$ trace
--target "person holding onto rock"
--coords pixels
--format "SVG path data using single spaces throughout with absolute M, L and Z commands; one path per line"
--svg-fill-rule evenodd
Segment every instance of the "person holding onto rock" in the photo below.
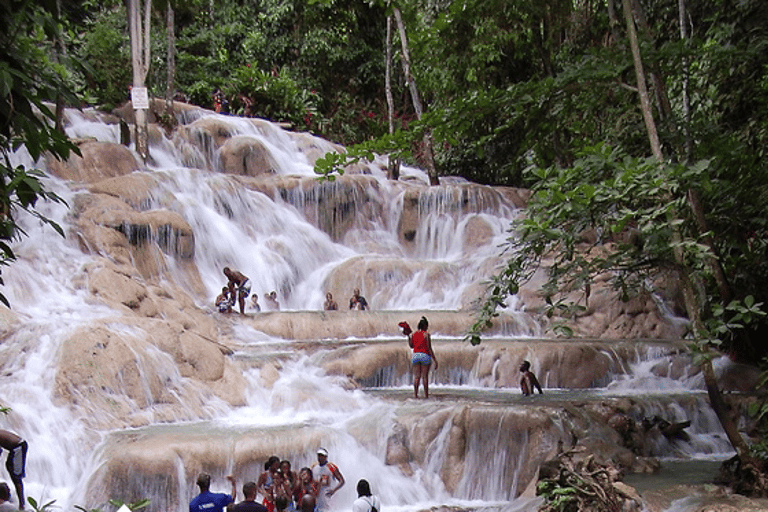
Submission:
M 23 478 L 27 475 L 25 474 L 26 464 L 26 457 L 28 446 L 27 442 L 15 433 L 4 430 L 0 430 L 0 448 L 7 450 L 9 452 L 6 462 L 6 468 L 15 487 L 20 510 L 24 509 L 24 501 Z
M 3 482 L 0 482 L 0 512 L 15 512 L 20 509 L 11 502 L 10 489 L 7 483 Z
M 414 375 L 414 397 L 418 398 L 419 383 L 423 383 L 425 398 L 429 398 L 428 378 L 432 362 L 434 362 L 435 370 L 438 370 L 438 362 L 434 354 L 431 343 L 431 336 L 428 331 L 428 320 L 423 315 L 418 324 L 417 331 L 407 334 L 408 338 L 409 346 L 413 349 L 413 353 L 411 361 Z M 404 334 L 411 329 L 405 321 L 400 324 Z
M 231 295 L 237 293 L 237 299 L 241 315 L 244 314 L 245 306 L 245 300 L 251 292 L 251 283 L 248 277 L 238 271 L 225 267 L 223 270 L 224 275 L 228 278 L 228 286 Z

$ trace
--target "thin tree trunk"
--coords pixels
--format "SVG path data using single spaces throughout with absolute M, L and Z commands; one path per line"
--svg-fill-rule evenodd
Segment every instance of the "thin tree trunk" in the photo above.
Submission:
M 133 88 L 144 88 L 150 62 L 150 16 L 151 0 L 144 0 L 144 20 L 142 21 L 141 0 L 128 0 L 130 38 L 133 75 Z M 147 109 L 134 107 L 135 125 L 135 149 L 145 163 L 149 158 Z
M 402 19 L 401 13 L 398 8 L 394 8 L 394 14 L 397 22 L 401 43 L 403 55 L 403 71 L 410 90 L 412 102 L 418 119 L 421 120 L 423 113 L 423 109 L 415 81 L 410 71 L 410 58 L 405 28 Z M 434 156 L 431 130 L 425 128 L 425 133 L 423 138 L 424 150 L 424 160 L 427 168 L 430 181 L 430 185 L 439 185 L 437 169 L 434 160 Z
M 392 93 L 391 81 L 392 69 L 392 15 L 387 16 L 386 41 L 386 58 L 385 81 L 385 91 L 388 110 L 388 126 L 390 135 L 394 134 L 394 101 Z M 388 159 L 388 178 L 392 180 L 399 180 L 400 162 L 398 158 L 394 158 L 390 155 Z
M 658 106 L 659 113 L 662 121 L 670 119 L 672 108 L 666 90 L 666 85 L 663 79 L 658 62 L 655 58 L 650 64 L 650 73 Z M 641 28 L 648 39 L 652 39 L 653 35 L 647 21 L 642 8 L 638 0 L 632 0 L 633 11 L 637 25 Z
M 693 147 L 690 129 L 691 117 L 691 107 L 689 93 L 689 61 L 687 55 L 682 58 L 682 95 L 684 124 L 683 128 L 685 141 L 684 145 L 685 149 L 685 161 L 689 163 L 693 155 Z M 679 0 L 678 3 L 681 40 L 685 43 L 688 39 L 686 7 L 685 0 Z
M 661 165 L 664 160 L 649 99 L 631 5 L 631 0 L 623 0 L 623 5 L 629 40 L 632 52 L 641 107 L 653 154 Z M 705 357 L 701 365 L 711 405 L 728 437 L 729 441 L 736 451 L 743 463 L 751 464 L 751 459 L 746 443 L 740 433 L 734 419 L 730 414 L 727 406 L 719 389 L 710 357 Z M 692 279 L 693 274 L 686 264 L 683 251 L 680 243 L 682 239 L 679 229 L 673 227 L 674 256 L 680 269 L 680 277 L 687 314 L 692 325 L 695 339 L 700 340 L 704 335 L 701 313 L 702 308 L 696 295 Z M 671 222 L 677 219 L 670 219 Z
M 165 96 L 165 116 L 168 123 L 172 125 L 174 118 L 174 106 L 173 104 L 175 92 L 174 81 L 175 83 L 175 28 L 174 11 L 171 4 L 171 0 L 167 0 L 166 11 L 167 45 L 167 80 Z
M 664 159 L 656 125 L 653 117 L 652 108 L 648 93 L 648 89 L 643 65 L 641 57 L 637 35 L 631 7 L 630 0 L 623 0 L 623 5 L 628 34 L 633 60 L 642 113 L 651 147 L 652 153 L 659 163 L 663 163 Z
M 61 133 L 64 133 L 63 119 L 65 106 L 63 95 L 58 92 L 56 99 L 55 122 L 55 129 Z M 59 64 L 62 56 L 66 56 L 66 48 L 62 31 L 58 28 L 56 36 L 54 57 Z M 56 12 L 57 16 L 60 21 L 62 17 L 61 6 L 61 0 L 56 0 Z

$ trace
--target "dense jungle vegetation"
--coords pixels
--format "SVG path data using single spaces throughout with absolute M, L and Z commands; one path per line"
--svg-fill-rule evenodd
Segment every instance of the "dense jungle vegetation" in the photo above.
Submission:
M 437 175 L 462 177 L 483 184 L 526 187 L 534 190 L 527 216 L 515 225 L 519 237 L 510 241 L 509 264 L 495 279 L 476 332 L 546 256 L 552 260 L 545 291 L 550 315 L 566 317 L 584 306 L 558 300 L 558 292 L 576 287 L 587 290 L 596 274 L 611 272 L 621 296 L 654 291 L 652 281 L 662 271 L 676 274 L 681 284 L 677 312 L 691 319 L 691 333 L 705 361 L 714 345 L 743 361 L 757 362 L 766 356 L 768 269 L 768 3 L 760 0 L 363 0 L 165 0 L 151 4 L 151 56 L 147 84 L 152 96 L 163 97 L 169 88 L 179 99 L 213 109 L 214 91 L 220 90 L 230 114 L 271 118 L 349 146 L 351 154 L 382 150 L 422 166 L 432 152 Z M 114 1 L 74 0 L 70 2 L 8 0 L 0 4 L 0 17 L 6 30 L 0 37 L 1 146 L 4 155 L 23 141 L 35 156 L 49 150 L 62 157 L 75 148 L 33 113 L 35 108 L 54 121 L 43 101 L 110 109 L 125 102 L 132 82 L 126 4 Z M 9 242 L 19 233 L 13 218 L 14 209 L 32 209 L 38 197 L 49 198 L 33 171 L 12 168 L 4 162 L 0 240 L 4 265 L 14 258 Z M 395 8 L 402 17 L 408 47 L 393 28 L 391 88 L 396 131 L 390 136 L 386 95 L 387 27 Z M 420 116 L 402 63 L 405 49 L 424 112 Z M 175 48 L 175 65 L 168 74 L 168 41 Z M 590 252 L 611 242 L 612 251 Z

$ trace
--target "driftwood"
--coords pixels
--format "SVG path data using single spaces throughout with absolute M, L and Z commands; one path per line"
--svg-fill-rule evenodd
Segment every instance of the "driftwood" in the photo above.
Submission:
M 616 466 L 608 462 L 598 462 L 593 455 L 583 456 L 586 448 L 578 447 L 559 453 L 555 459 L 544 464 L 540 470 L 537 493 L 545 498 L 545 502 L 539 510 L 543 512 L 563 511 L 596 512 L 613 512 L 641 510 L 642 500 L 633 488 L 620 482 L 621 472 Z

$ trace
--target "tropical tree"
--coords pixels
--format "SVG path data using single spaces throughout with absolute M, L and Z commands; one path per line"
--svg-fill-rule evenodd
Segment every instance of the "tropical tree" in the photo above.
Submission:
M 41 171 L 12 163 L 11 155 L 23 145 L 35 162 L 46 152 L 57 158 L 64 159 L 77 148 L 68 140 L 65 134 L 55 128 L 56 115 L 46 102 L 55 100 L 60 96 L 65 100 L 74 101 L 62 65 L 57 65 L 49 59 L 48 47 L 43 42 L 55 42 L 59 36 L 56 1 L 9 0 L 0 4 L 0 22 L 5 29 L 0 32 L 0 173 L 0 271 L 17 258 L 10 244 L 25 234 L 16 219 L 20 211 L 27 211 L 63 234 L 59 226 L 36 211 L 35 206 L 39 199 L 62 201 L 59 197 L 45 188 Z M 8 299 L 0 292 L 0 301 L 9 307 Z
M 546 315 L 556 320 L 562 333 L 568 334 L 567 319 L 583 311 L 595 278 L 607 276 L 623 301 L 640 291 L 657 291 L 657 284 L 671 275 L 680 284 L 684 309 L 690 322 L 692 346 L 703 373 L 710 401 L 739 459 L 740 490 L 762 496 L 767 490 L 758 464 L 737 427 L 717 383 L 711 360 L 718 348 L 726 348 L 736 358 L 751 358 L 765 351 L 750 340 L 766 326 L 765 291 L 750 284 L 741 288 L 731 285 L 751 278 L 763 284 L 766 276 L 766 233 L 762 216 L 755 213 L 764 202 L 768 167 L 748 150 L 746 159 L 754 164 L 748 168 L 734 167 L 740 156 L 715 141 L 734 140 L 733 128 L 722 123 L 730 115 L 726 93 L 734 84 L 723 71 L 721 49 L 711 44 L 734 33 L 711 20 L 722 15 L 697 6 L 696 16 L 709 26 L 706 34 L 697 42 L 660 37 L 654 40 L 639 5 L 623 0 L 626 39 L 615 41 L 620 50 L 632 53 L 631 69 L 623 65 L 610 74 L 603 71 L 599 81 L 609 80 L 638 97 L 635 126 L 640 119 L 651 151 L 638 147 L 635 139 L 613 132 L 593 142 L 582 139 L 571 165 L 531 166 L 525 174 L 535 191 L 524 217 L 515 223 L 508 244 L 509 263 L 491 280 L 489 295 L 468 338 L 479 344 L 481 331 L 492 322 L 498 308 L 542 267 L 548 277 L 541 289 Z M 752 53 L 751 44 L 764 49 L 768 33 L 758 28 L 731 42 L 746 51 L 744 69 L 754 70 L 749 61 L 762 61 L 762 83 L 768 75 L 765 57 Z M 707 119 L 681 101 L 664 102 L 667 79 L 673 90 L 688 90 L 692 82 L 706 88 L 690 92 L 709 99 Z M 565 97 L 569 92 L 561 87 L 594 87 L 594 69 L 582 65 L 581 76 L 589 81 L 578 85 L 573 80 L 563 81 L 571 71 L 565 65 L 551 85 Z M 763 141 L 766 125 L 761 111 L 747 116 L 748 139 Z M 747 244 L 728 227 L 722 212 L 749 231 Z M 765 14 L 763 6 L 745 3 L 736 18 Z M 684 72 L 668 63 L 697 62 L 698 66 Z M 749 200 L 740 191 L 745 182 L 755 187 Z M 679 138 L 674 127 L 685 122 L 687 137 Z M 661 26 L 672 12 L 656 12 Z M 665 77 L 660 72 L 663 65 L 674 72 Z M 568 293 L 576 290 L 583 291 L 576 301 Z M 612 26 L 611 34 L 621 33 L 620 27 Z M 768 99 L 765 88 L 757 98 Z M 615 52 L 605 54 L 617 63 Z M 689 19 L 684 13 L 674 19 Z
M 132 86 L 135 92 L 142 90 L 146 92 L 146 79 L 149 71 L 151 59 L 151 0 L 144 0 L 143 10 L 141 0 L 128 0 L 128 23 L 130 38 L 132 72 L 133 76 Z M 135 128 L 135 148 L 145 163 L 149 157 L 148 130 L 148 108 L 134 106 Z

